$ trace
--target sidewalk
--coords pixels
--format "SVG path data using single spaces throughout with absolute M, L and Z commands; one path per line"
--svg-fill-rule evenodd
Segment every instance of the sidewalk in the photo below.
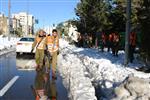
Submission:
M 6 49 L 0 50 L 0 56 L 11 52 L 15 51 L 15 46 L 13 46 L 11 47 Z
M 2 55 L 10 52 L 15 51 L 15 47 L 16 43 L 18 40 L 18 38 L 13 37 L 9 40 L 11 41 L 8 41 L 8 37 L 3 37 L 1 34 L 0 36 L 0 55 Z

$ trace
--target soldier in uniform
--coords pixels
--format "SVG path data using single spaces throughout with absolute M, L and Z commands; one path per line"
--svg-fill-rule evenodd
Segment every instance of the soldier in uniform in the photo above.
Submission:
M 51 64 L 52 66 L 52 78 L 54 79 L 58 78 L 56 76 L 56 69 L 57 61 L 57 57 L 59 50 L 59 41 L 58 34 L 56 29 L 53 29 L 52 34 L 53 35 L 48 34 L 50 35 L 47 35 L 46 40 L 47 48 L 52 58 L 50 62 L 49 60 L 49 66 L 48 64 L 49 68 Z
M 46 38 L 45 32 L 43 30 L 39 30 L 39 31 L 36 37 L 32 46 L 32 51 L 31 51 L 32 53 L 35 48 L 36 48 L 35 56 L 35 60 L 37 65 L 36 69 L 38 72 L 41 68 L 42 69 L 43 66 L 44 52 L 46 44 L 45 42 Z

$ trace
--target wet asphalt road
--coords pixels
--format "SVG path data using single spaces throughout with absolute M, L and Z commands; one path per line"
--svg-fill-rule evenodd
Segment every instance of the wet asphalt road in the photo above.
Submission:
M 4 92 L 2 90 L 8 83 L 9 82 L 15 77 L 19 77 L 9 89 L 1 96 L 0 95 L 0 100 L 33 100 L 35 99 L 31 88 L 31 85 L 34 85 L 36 73 L 35 70 L 19 70 L 24 67 L 25 67 L 26 64 L 30 65 L 32 63 L 34 66 L 34 61 L 32 56 L 29 57 L 29 55 L 23 55 L 16 58 L 16 54 L 14 53 L 15 52 L 0 56 L 0 93 Z M 56 81 L 54 82 L 56 83 L 53 88 L 56 88 L 57 94 L 57 100 L 68 100 L 68 95 L 66 90 L 62 83 L 62 80 L 60 76 L 58 74 L 58 77 Z

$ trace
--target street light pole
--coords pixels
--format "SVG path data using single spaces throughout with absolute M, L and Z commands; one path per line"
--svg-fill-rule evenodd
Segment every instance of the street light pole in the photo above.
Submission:
M 10 11 L 11 7 L 10 0 L 8 2 L 8 39 L 10 42 Z
M 127 0 L 127 4 L 126 13 L 127 17 L 126 18 L 127 22 L 126 20 L 126 29 L 125 42 L 125 57 L 124 62 L 125 66 L 128 66 L 128 63 L 129 59 L 128 61 L 129 55 L 129 37 L 130 31 L 131 27 L 130 29 L 131 25 L 130 26 L 131 18 L 131 0 Z
M 29 18 L 29 4 L 28 0 L 27 1 L 27 17 L 26 30 L 26 36 L 29 35 L 29 20 L 28 22 Z

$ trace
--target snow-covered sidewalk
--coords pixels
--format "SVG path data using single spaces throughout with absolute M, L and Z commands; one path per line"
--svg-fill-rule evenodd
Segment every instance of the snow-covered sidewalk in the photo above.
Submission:
M 12 37 L 10 41 L 8 41 L 8 37 L 3 37 L 1 34 L 0 37 L 0 55 L 10 52 L 15 50 L 15 46 L 17 41 L 18 41 L 18 38 L 16 38 Z
M 73 100 L 96 100 L 95 92 L 96 92 L 94 87 L 98 87 L 99 90 L 100 88 L 101 93 L 100 95 L 101 99 L 111 100 L 114 96 L 114 89 L 124 82 L 123 81 L 129 76 L 132 76 L 141 78 L 146 80 L 150 78 L 150 74 L 142 73 L 144 72 L 139 72 L 135 70 L 135 67 L 140 67 L 141 63 L 137 60 L 135 60 L 133 64 L 129 64 L 129 67 L 125 67 L 123 66 L 124 56 L 124 52 L 122 51 L 119 52 L 119 56 L 117 57 L 112 56 L 112 54 L 107 52 L 101 52 L 95 49 L 82 48 L 78 48 L 72 45 L 69 45 L 66 41 L 62 40 L 60 40 L 60 54 L 58 58 L 58 69 L 64 81 L 64 85 L 65 85 L 69 92 L 69 97 Z

